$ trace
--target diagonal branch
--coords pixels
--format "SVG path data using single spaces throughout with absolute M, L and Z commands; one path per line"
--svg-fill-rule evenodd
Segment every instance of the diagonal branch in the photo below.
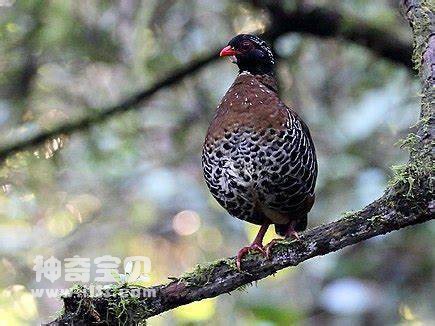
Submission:
M 205 265 L 198 265 L 194 271 L 183 275 L 173 280 L 169 283 L 148 288 L 141 288 L 125 285 L 107 290 L 101 296 L 89 298 L 89 291 L 84 288 L 77 288 L 72 292 L 72 296 L 64 298 L 64 313 L 51 325 L 66 324 L 89 324 L 93 323 L 110 324 L 136 324 L 150 317 L 182 305 L 227 293 L 273 274 L 282 269 L 291 266 L 295 266 L 308 259 L 335 251 L 370 238 L 409 226 L 425 222 L 434 218 L 428 192 L 426 195 L 408 202 L 395 196 L 386 195 L 368 206 L 361 211 L 334 222 L 311 229 L 301 234 L 301 240 L 289 242 L 283 240 L 273 248 L 271 260 L 264 259 L 262 256 L 251 254 L 243 261 L 243 272 L 239 272 L 235 267 L 234 257 L 224 259 Z M 142 295 L 138 298 L 131 294 L 139 289 Z M 124 296 L 117 295 L 123 290 Z
M 434 164 L 431 154 L 431 146 L 434 140 L 433 129 L 433 120 L 435 52 L 434 13 L 427 0 L 409 0 L 403 2 L 404 12 L 414 31 L 415 47 L 414 58 L 418 68 L 422 86 L 421 117 L 417 134 L 407 138 L 404 143 L 411 153 L 409 162 L 397 170 L 390 187 L 380 199 L 372 203 L 360 211 L 349 215 L 335 222 L 320 226 L 302 233 L 300 241 L 282 242 L 273 247 L 271 259 L 267 260 L 253 254 L 248 255 L 242 264 L 243 272 L 236 271 L 233 257 L 205 265 L 200 265 L 193 271 L 173 280 L 169 283 L 148 288 L 142 288 L 142 296 L 138 297 L 132 294 L 137 288 L 127 285 L 114 287 L 103 292 L 103 296 L 89 297 L 89 291 L 83 287 L 74 289 L 71 296 L 64 298 L 64 313 L 50 325 L 81 324 L 136 324 L 148 318 L 182 305 L 227 293 L 268 276 L 283 268 L 296 265 L 313 257 L 323 255 L 382 234 L 435 219 L 432 183 Z
M 59 135 L 69 135 L 76 132 L 88 129 L 95 124 L 103 122 L 115 115 L 138 108 L 140 104 L 150 98 L 156 93 L 164 88 L 172 86 L 176 84 L 186 77 L 197 71 L 216 59 L 218 51 L 216 50 L 211 53 L 191 62 L 182 68 L 174 71 L 155 83 L 150 87 L 127 98 L 118 104 L 99 111 L 100 112 L 72 121 L 63 123 L 51 129 L 29 136 L 9 145 L 7 145 L 0 149 L 0 162 L 9 156 L 19 151 L 25 150 L 37 145 L 44 143 L 46 141 Z M 89 111 L 93 111 L 91 108 Z
M 282 8 L 265 4 L 261 1 L 251 1 L 255 6 L 266 7 L 272 14 L 272 24 L 264 35 L 272 42 L 281 35 L 290 32 L 299 32 L 321 37 L 336 37 L 365 46 L 380 56 L 411 68 L 411 55 L 412 49 L 409 43 L 405 43 L 389 32 L 372 26 L 364 21 L 351 17 L 345 18 L 345 15 L 320 8 L 308 9 L 298 9 L 292 12 L 285 12 Z M 182 68 L 173 71 L 150 87 L 127 98 L 118 104 L 101 110 L 97 113 L 64 123 L 49 129 L 40 131 L 34 134 L 28 135 L 12 143 L 0 147 L 0 163 L 5 159 L 15 153 L 32 148 L 60 135 L 68 135 L 91 128 L 92 126 L 105 121 L 115 115 L 124 112 L 139 109 L 142 104 L 160 90 L 173 86 L 185 78 L 191 76 L 199 70 L 218 58 L 216 50 L 193 61 Z M 91 112 L 96 110 L 90 109 L 85 111 Z
M 322 7 L 316 7 L 298 6 L 294 11 L 287 11 L 279 4 L 283 1 L 247 0 L 247 2 L 259 8 L 266 8 L 271 16 L 271 25 L 268 32 L 271 38 L 290 32 L 297 32 L 304 33 L 326 38 L 334 37 L 360 45 L 367 48 L 380 57 L 404 66 L 412 71 L 412 61 L 410 60 L 412 52 L 412 47 L 401 39 L 395 34 L 389 31 L 371 24 L 357 17 L 335 11 Z

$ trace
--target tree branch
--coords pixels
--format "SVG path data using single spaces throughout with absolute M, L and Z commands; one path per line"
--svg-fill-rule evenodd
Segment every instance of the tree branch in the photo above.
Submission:
M 410 209 L 409 205 L 401 206 L 397 205 L 396 198 L 385 196 L 359 212 L 335 222 L 317 227 L 301 234 L 301 241 L 282 242 L 273 247 L 273 253 L 271 259 L 267 260 L 258 255 L 251 254 L 243 262 L 243 272 L 239 272 L 235 267 L 234 257 L 217 261 L 207 265 L 199 265 L 193 272 L 185 274 L 169 283 L 142 290 L 142 297 L 138 298 L 117 295 L 122 289 L 130 291 L 138 288 L 127 285 L 104 292 L 104 296 L 89 298 L 89 292 L 84 287 L 74 290 L 72 296 L 64 298 L 64 313 L 51 325 L 70 324 L 89 324 L 93 323 L 110 324 L 136 324 L 145 319 L 182 305 L 227 293 L 273 274 L 282 269 L 291 266 L 295 266 L 302 262 L 311 258 L 333 252 L 345 247 L 388 232 L 427 221 L 434 218 L 428 203 L 428 197 L 421 202 L 416 209 Z M 145 294 L 155 294 L 155 297 L 149 297 Z M 124 306 L 124 310 L 118 309 Z
M 0 149 L 0 162 L 9 156 L 15 153 L 43 143 L 48 140 L 60 135 L 69 135 L 75 132 L 87 129 L 94 125 L 105 121 L 115 115 L 138 108 L 138 106 L 162 89 L 172 86 L 191 74 L 197 71 L 218 58 L 217 50 L 193 61 L 185 66 L 168 74 L 167 76 L 156 82 L 152 86 L 129 97 L 118 104 L 99 111 L 100 112 L 72 121 L 63 123 L 51 129 L 40 132 L 34 135 L 30 135 L 12 144 L 7 145 Z M 92 108 L 88 111 L 95 111 Z
M 408 44 L 389 31 L 373 25 L 363 20 L 348 14 L 344 14 L 321 7 L 313 7 L 299 6 L 296 10 L 287 12 L 280 4 L 281 1 L 249 0 L 246 1 L 259 8 L 265 8 L 270 12 L 272 22 L 268 32 L 271 38 L 275 38 L 283 34 L 290 32 L 299 32 L 327 38 L 336 37 L 365 47 L 380 57 L 404 66 L 412 71 L 412 63 L 411 59 L 412 47 Z
M 293 12 L 285 12 L 282 8 L 259 1 L 251 1 L 255 6 L 266 7 L 272 15 L 272 24 L 264 35 L 272 42 L 278 37 L 289 32 L 298 32 L 307 33 L 321 37 L 338 37 L 364 46 L 371 50 L 375 53 L 397 63 L 403 64 L 407 67 L 411 67 L 411 46 L 403 42 L 387 31 L 379 29 L 353 17 L 345 19 L 344 15 L 320 8 L 304 9 L 300 8 Z M 140 108 L 142 104 L 160 90 L 172 86 L 201 69 L 218 58 L 216 50 L 195 60 L 183 67 L 170 73 L 164 78 L 158 81 L 149 88 L 139 92 L 113 106 L 100 110 L 96 113 L 73 121 L 62 123 L 55 127 L 25 136 L 20 139 L 0 148 L 0 163 L 8 157 L 17 152 L 29 149 L 35 146 L 40 145 L 60 135 L 68 135 L 91 128 L 92 126 L 105 121 L 115 115 L 124 112 Z M 96 110 L 88 108 L 89 113 Z
M 329 253 L 379 235 L 434 219 L 433 185 L 431 181 L 434 165 L 431 153 L 433 139 L 433 120 L 435 52 L 435 38 L 433 30 L 433 14 L 427 1 L 403 1 L 404 13 L 414 30 L 415 46 L 414 58 L 419 71 L 423 90 L 421 116 L 417 135 L 412 134 L 403 143 L 411 152 L 409 162 L 397 170 L 390 187 L 381 198 L 358 212 L 350 214 L 340 220 L 302 232 L 300 241 L 283 241 L 274 247 L 270 261 L 254 254 L 249 254 L 243 262 L 243 272 L 239 272 L 235 267 L 234 257 L 223 259 L 207 265 L 198 265 L 194 271 L 173 279 L 170 283 L 142 289 L 142 294 L 139 298 L 132 295 L 120 294 L 121 289 L 131 291 L 138 288 L 126 285 L 111 288 L 105 291 L 104 296 L 90 297 L 88 290 L 82 287 L 75 289 L 69 297 L 64 298 L 64 313 L 50 325 L 81 324 L 134 324 L 173 308 L 206 298 L 214 297 L 234 290 L 273 274 L 280 269 L 296 265 L 311 258 Z M 155 293 L 154 297 L 148 295 Z

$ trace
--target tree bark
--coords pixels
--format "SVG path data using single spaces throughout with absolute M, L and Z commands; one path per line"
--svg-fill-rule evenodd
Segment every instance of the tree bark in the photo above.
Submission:
M 64 298 L 64 313 L 50 325 L 79 324 L 116 324 L 120 323 L 137 324 L 153 316 L 185 304 L 227 293 L 273 274 L 280 269 L 296 265 L 313 257 L 326 254 L 379 235 L 413 225 L 426 222 L 434 218 L 433 184 L 431 184 L 434 167 L 432 154 L 433 134 L 433 115 L 435 68 L 435 42 L 433 6 L 427 0 L 402 1 L 403 12 L 414 32 L 414 62 L 419 72 L 422 87 L 421 116 L 416 134 L 411 134 L 402 144 L 410 150 L 410 159 L 408 163 L 397 168 L 391 184 L 382 197 L 358 212 L 349 214 L 337 221 L 308 230 L 301 234 L 301 240 L 283 241 L 274 246 L 270 260 L 250 253 L 242 263 L 242 272 L 236 270 L 234 256 L 204 265 L 198 265 L 193 272 L 184 274 L 168 283 L 148 288 L 142 288 L 142 293 L 150 294 L 155 293 L 154 297 L 143 295 L 139 297 L 118 295 L 120 290 L 131 290 L 135 287 L 125 285 L 108 289 L 105 294 L 111 297 L 90 297 L 87 289 L 83 287 L 74 289 L 71 296 Z

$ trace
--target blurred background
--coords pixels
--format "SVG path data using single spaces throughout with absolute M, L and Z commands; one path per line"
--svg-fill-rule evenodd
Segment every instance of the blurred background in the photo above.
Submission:
M 38 283 L 33 269 L 35 256 L 54 257 L 60 260 L 78 255 L 92 259 L 105 255 L 120 257 L 145 256 L 151 259 L 150 286 L 192 269 L 197 264 L 232 255 L 252 240 L 259 227 L 231 218 L 211 196 L 205 185 L 200 164 L 201 148 L 208 124 L 219 101 L 237 74 L 237 68 L 224 59 L 217 59 L 173 86 L 162 90 L 139 108 L 77 133 L 52 139 L 41 146 L 9 156 L 0 166 L 0 325 L 26 325 L 50 321 L 61 308 L 60 300 L 46 297 L 34 298 L 30 290 L 37 288 L 67 288 L 71 286 L 63 277 L 53 283 L 45 279 Z M 206 0 L 38 1 L 0 0 L 0 144 L 106 108 L 151 85 L 157 80 L 203 55 L 210 55 L 238 32 L 265 32 L 271 20 L 267 9 L 246 1 L 220 1 Z M 282 98 L 298 112 L 309 125 L 317 148 L 320 172 L 317 187 L 317 201 L 309 217 L 309 227 L 340 218 L 347 211 L 358 210 L 381 195 L 392 175 L 391 166 L 406 162 L 409 153 L 395 145 L 419 118 L 419 82 L 407 67 L 374 55 L 368 48 L 335 38 L 320 39 L 312 35 L 287 32 L 272 41 L 278 58 L 277 71 Z M 149 325 L 382 325 L 427 325 L 435 323 L 435 251 L 435 224 L 428 223 L 367 241 L 326 256 L 312 259 L 296 267 L 287 269 L 247 289 L 179 308 L 148 320 Z M 400 15 L 395 0 L 299 1 L 304 6 L 324 7 L 364 21 L 395 35 L 406 43 L 411 44 L 410 29 Z M 292 10 L 295 1 L 282 1 L 285 10 Z M 271 227 L 266 240 L 274 238 Z

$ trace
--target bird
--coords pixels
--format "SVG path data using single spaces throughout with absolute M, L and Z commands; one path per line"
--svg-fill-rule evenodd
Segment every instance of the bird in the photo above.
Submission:
M 261 226 L 253 242 L 239 250 L 236 259 L 237 268 L 241 270 L 242 259 L 249 251 L 257 251 L 265 256 L 269 256 L 269 251 L 276 239 L 266 246 L 263 245 L 264 236 L 270 225 L 274 225 L 276 233 L 281 236 L 299 238 L 298 232 L 307 229 L 307 215 L 313 206 L 315 199 L 315 186 L 318 170 L 315 147 L 307 125 L 298 114 L 281 100 L 278 91 L 277 81 L 274 75 L 275 58 L 270 46 L 258 36 L 249 34 L 239 34 L 230 40 L 227 46 L 220 51 L 220 57 L 227 57 L 238 66 L 239 72 L 233 83 L 222 99 L 215 112 L 206 134 L 202 152 L 202 168 L 205 181 L 212 195 L 229 214 L 241 220 Z

